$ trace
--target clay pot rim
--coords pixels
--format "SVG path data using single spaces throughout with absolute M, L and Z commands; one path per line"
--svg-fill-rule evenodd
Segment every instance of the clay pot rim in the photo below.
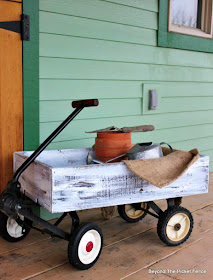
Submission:
M 125 133 L 118 131 L 109 131 L 104 132 L 98 132 L 97 134 L 97 138 L 100 139 L 112 139 L 116 140 L 116 139 L 118 140 L 123 139 L 127 140 L 125 139 L 131 139 L 131 132 Z
M 98 136 L 100 134 L 124 134 L 127 135 L 132 133 L 130 132 L 125 132 L 127 133 L 120 131 L 105 131 L 103 132 L 97 132 Z

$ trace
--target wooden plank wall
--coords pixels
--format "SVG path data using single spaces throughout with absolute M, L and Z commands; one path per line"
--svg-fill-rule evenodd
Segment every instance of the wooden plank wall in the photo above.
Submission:
M 63 119 L 72 111 L 71 106 L 72 99 L 95 98 L 100 98 L 100 106 L 96 108 L 87 108 L 56 139 L 50 148 L 64 148 L 89 147 L 94 144 L 94 135 L 84 133 L 87 131 L 113 125 L 120 127 L 144 124 L 153 124 L 156 128 L 155 132 L 133 134 L 133 142 L 151 141 L 155 142 L 166 141 L 181 149 L 199 148 L 203 154 L 213 155 L 213 55 L 208 53 L 163 48 L 157 47 L 158 11 L 158 0 L 145 1 L 135 0 L 130 1 L 126 0 L 66 0 L 62 1 L 54 0 L 40 1 L 40 141 L 44 140 Z M 159 108 L 153 112 L 147 111 L 147 98 L 149 89 L 157 89 L 159 94 Z
M 23 113 L 22 90 L 22 43 L 20 34 L 3 29 L 0 29 L 0 194 L 6 187 L 8 181 L 13 177 L 13 152 L 19 150 L 23 150 Z M 22 4 L 20 3 L 5 1 L 0 1 L 0 22 L 20 20 L 22 11 Z

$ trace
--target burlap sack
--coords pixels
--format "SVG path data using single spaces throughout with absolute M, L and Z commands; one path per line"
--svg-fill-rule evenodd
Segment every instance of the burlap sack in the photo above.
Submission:
M 170 184 L 182 176 L 185 171 L 198 159 L 200 155 L 198 149 L 194 149 L 188 152 L 189 151 L 175 150 L 172 154 L 169 148 L 164 148 L 162 148 L 164 156 L 160 158 L 151 159 L 129 160 L 125 160 L 123 161 L 132 172 L 139 177 L 144 180 L 145 180 L 151 184 L 160 188 Z

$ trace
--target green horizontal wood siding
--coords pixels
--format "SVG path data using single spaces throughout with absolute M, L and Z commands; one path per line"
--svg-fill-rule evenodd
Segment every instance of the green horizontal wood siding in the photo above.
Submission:
M 79 1 L 71 0 L 64 0 L 63 2 L 55 0 L 46 0 L 44 1 L 40 0 L 40 10 L 45 11 L 57 13 L 65 15 L 94 19 L 99 21 L 103 21 L 116 23 L 123 24 L 131 26 L 142 27 L 150 29 L 157 29 L 157 21 L 156 12 L 152 12 L 147 10 L 135 8 L 135 7 L 121 5 L 116 3 L 97 0 L 87 1 L 89 0 L 77 0 Z
M 213 82 L 213 69 L 189 67 L 162 65 L 138 63 L 131 62 L 133 63 L 110 61 L 105 61 L 85 59 L 70 59 L 62 58 L 40 57 L 40 78 L 45 79 L 93 79 L 112 80 L 153 81 L 171 81 L 208 82 Z
M 83 17 L 79 19 L 79 17 L 65 15 L 40 11 L 40 33 L 44 33 L 64 35 L 68 36 L 104 40 L 126 42 L 137 44 L 157 45 L 156 30 L 137 27 L 109 22 L 86 18 Z
M 40 100 L 50 101 L 57 100 L 70 100 L 70 96 L 74 99 L 78 99 L 80 97 L 85 100 L 89 96 L 92 98 L 100 98 L 98 99 L 107 98 L 141 98 L 142 94 L 142 88 L 141 81 L 136 82 L 134 81 L 116 81 L 110 80 L 112 81 L 102 80 L 79 80 L 59 79 L 55 80 L 51 79 L 40 79 Z
M 132 121 L 135 125 L 139 125 L 142 123 L 151 124 L 155 125 L 155 131 L 147 133 L 135 133 L 131 136 L 138 141 L 151 140 L 150 137 L 159 137 L 158 141 L 163 141 L 167 140 L 168 135 L 173 135 L 173 133 L 178 134 L 175 138 L 169 141 L 178 141 L 193 140 L 195 134 L 197 133 L 197 138 L 210 137 L 212 134 L 212 129 L 213 125 L 208 118 L 211 114 L 211 113 L 207 111 L 207 114 L 201 113 L 199 118 L 198 112 L 175 113 L 156 115 L 131 116 L 112 118 L 99 119 L 95 120 L 87 119 L 73 121 L 72 125 L 68 126 L 58 137 L 57 141 L 64 141 L 77 140 L 83 138 L 94 138 L 94 134 L 86 134 L 85 131 L 95 130 L 95 126 L 96 127 L 116 125 L 114 126 L 132 125 Z M 41 133 L 45 139 L 50 133 L 60 122 L 52 122 L 46 123 L 41 123 Z M 163 138 L 160 140 L 161 136 Z M 70 138 L 71 133 L 72 137 Z
M 169 85 L 164 83 L 164 84 L 158 83 L 160 84 L 143 84 L 143 114 L 155 114 L 176 113 L 180 112 L 201 111 L 213 111 L 213 100 L 212 83 L 207 84 L 202 88 L 201 84 L 196 83 L 184 84 L 182 83 Z M 149 93 L 150 89 L 156 90 L 158 95 L 158 108 L 155 110 L 149 110 Z
M 83 119 L 90 119 L 103 118 L 112 117 L 114 118 L 125 115 L 127 111 L 129 115 L 141 115 L 142 107 L 142 99 L 131 98 L 129 99 L 112 99 L 101 99 L 98 107 L 88 108 L 82 111 L 76 118 L 76 120 Z M 40 121 L 43 122 L 51 121 L 51 122 L 60 120 L 62 121 L 70 114 L 71 110 L 71 104 L 73 100 L 67 100 L 65 101 L 44 101 L 40 103 Z M 57 116 L 55 110 L 57 107 Z M 111 110 L 107 110 L 108 107 Z
M 187 67 L 186 66 L 201 68 L 213 68 L 213 56 L 210 54 L 188 51 L 160 48 L 155 46 L 145 45 L 141 41 L 141 44 L 137 44 L 102 40 L 91 38 L 86 38 L 69 36 L 65 36 L 54 34 L 41 34 L 40 35 L 40 56 L 45 57 L 65 58 L 98 60 L 105 61 L 111 61 L 150 64 L 177 66 Z M 54 46 L 54 48 L 49 48 L 50 44 Z M 85 53 L 85 44 L 87 49 Z
M 143 1 L 139 0 L 130 0 L 132 1 L 126 0 L 112 0 L 114 1 L 108 0 L 104 0 L 104 1 L 116 3 L 123 5 L 132 7 L 136 8 L 140 8 L 146 10 L 152 11 L 154 12 L 158 12 L 158 1 L 154 0 Z
M 158 17 L 158 0 L 143 1 L 135 0 L 131 1 L 123 0 L 65 0 L 61 1 L 55 0 L 40 1 L 40 7 L 40 108 L 40 141 L 44 140 L 72 110 L 71 103 L 75 99 L 98 98 L 100 102 L 100 106 L 96 108 L 86 108 L 54 141 L 48 149 L 90 147 L 94 144 L 95 135 L 84 132 L 114 125 L 118 127 L 146 124 L 153 124 L 156 129 L 152 132 L 132 134 L 133 142 L 151 141 L 158 142 L 164 141 L 169 142 L 176 148 L 189 150 L 196 147 L 206 154 L 213 155 L 213 54 L 182 50 L 157 47 Z M 148 94 L 150 89 L 156 89 L 158 93 L 159 103 L 157 110 L 153 111 L 148 110 Z

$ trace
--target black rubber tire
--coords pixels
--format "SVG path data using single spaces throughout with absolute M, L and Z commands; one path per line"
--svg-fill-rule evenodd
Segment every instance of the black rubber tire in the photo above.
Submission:
M 2 212 L 0 210 L 0 236 L 7 241 L 13 243 L 18 242 L 24 239 L 29 233 L 31 228 L 30 227 L 32 224 L 33 223 L 25 218 L 24 217 L 24 222 L 25 222 L 30 226 L 28 227 L 23 227 L 24 233 L 23 231 L 22 236 L 16 238 L 16 237 L 11 236 L 7 229 L 7 224 L 9 217 Z
M 127 222 L 130 223 L 134 223 L 138 222 L 144 218 L 147 214 L 148 213 L 144 212 L 141 214 L 142 215 L 136 218 L 133 218 L 127 215 L 126 210 L 126 206 L 130 204 L 125 204 L 127 205 L 119 205 L 118 208 L 118 212 L 121 217 Z M 147 206 L 143 207 L 148 210 L 148 208 L 149 208 L 147 203 L 144 204 Z M 134 204 L 132 204 L 130 205 L 134 207 Z
M 76 268 L 80 270 L 85 270 L 91 268 L 97 261 L 101 253 L 103 245 L 103 235 L 101 229 L 94 223 L 82 223 L 74 232 L 69 242 L 68 247 L 68 258 L 70 263 Z M 98 245 L 97 248 L 97 252 L 90 252 L 95 253 L 95 259 L 93 260 L 89 263 L 83 263 L 80 256 L 79 255 L 79 246 L 83 236 L 90 230 L 94 230 L 96 233 L 100 238 L 99 243 L 100 241 L 100 249 Z M 96 249 L 95 245 L 92 250 L 96 250 Z
M 171 246 L 177 246 L 183 243 L 188 239 L 191 234 L 193 227 L 193 219 L 192 215 L 189 210 L 180 206 L 172 206 L 174 207 L 170 207 L 161 214 L 157 225 L 157 232 L 159 237 L 166 245 Z M 167 227 L 170 220 L 175 214 L 184 214 L 187 219 L 188 224 L 188 228 L 186 228 L 186 233 L 183 233 L 183 237 L 179 240 L 173 240 L 168 236 L 167 231 Z M 175 232 L 181 229 L 175 229 L 175 226 L 181 225 L 178 222 L 177 224 L 173 226 L 169 225 L 174 228 L 170 229 L 174 232 Z

